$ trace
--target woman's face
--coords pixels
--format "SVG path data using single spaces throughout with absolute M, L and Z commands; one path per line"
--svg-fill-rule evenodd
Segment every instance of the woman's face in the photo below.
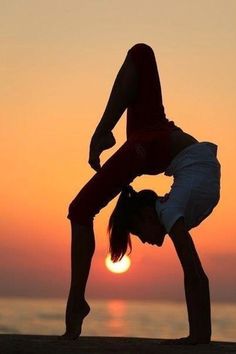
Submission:
M 144 243 L 146 242 L 153 245 L 162 246 L 166 232 L 165 228 L 161 224 L 158 217 L 157 213 L 154 207 L 148 207 L 145 207 L 135 215 L 132 218 L 131 226 L 129 231 L 134 235 L 138 236 L 140 240 Z

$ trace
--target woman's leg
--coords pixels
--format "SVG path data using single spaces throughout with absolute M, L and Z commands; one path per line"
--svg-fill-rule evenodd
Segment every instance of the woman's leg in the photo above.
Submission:
M 129 55 L 133 63 L 138 74 L 138 93 L 134 102 L 127 108 L 127 137 L 131 136 L 135 132 L 149 128 L 154 129 L 158 129 L 164 126 L 167 129 L 173 129 L 174 126 L 166 117 L 162 100 L 161 86 L 155 55 L 151 47 L 143 43 L 140 43 L 133 46 L 128 52 Z
M 91 262 L 95 246 L 93 227 L 93 218 L 102 208 L 120 192 L 122 188 L 131 182 L 136 177 L 145 173 L 156 174 L 162 172 L 168 163 L 165 154 L 167 143 L 168 134 L 164 133 L 164 136 L 158 136 L 158 131 L 155 136 L 150 137 L 150 133 L 146 133 L 145 137 L 138 136 L 134 139 L 130 138 L 104 165 L 99 171 L 85 186 L 70 204 L 68 217 L 71 221 L 72 234 L 71 247 L 71 283 L 66 312 L 66 332 L 63 337 L 66 338 L 75 338 L 81 333 L 81 326 L 83 319 L 89 312 L 89 307 L 85 300 L 85 290 Z M 145 56 L 150 49 L 145 45 L 138 45 L 138 50 L 142 49 L 143 54 L 138 56 Z M 136 46 L 131 49 L 133 56 L 137 48 Z M 111 96 L 111 101 L 115 96 L 115 90 Z
M 89 273 L 91 262 L 95 247 L 95 241 L 92 223 L 86 226 L 71 222 L 71 282 L 66 311 L 66 332 L 62 337 L 66 339 L 75 339 L 81 334 L 81 328 L 84 317 L 86 317 L 90 310 L 89 306 L 85 299 L 85 290 Z
M 163 155 L 163 151 L 166 144 L 165 135 L 161 134 L 157 138 L 157 149 L 155 145 L 154 137 L 150 134 L 150 142 L 146 135 L 142 138 L 127 141 L 102 167 L 82 189 L 70 204 L 68 218 L 71 222 L 72 233 L 71 248 L 71 283 L 66 312 L 66 332 L 63 337 L 73 339 L 79 336 L 81 331 L 81 326 L 83 319 L 89 312 L 89 307 L 85 300 L 85 291 L 95 244 L 93 228 L 93 217 L 104 207 L 117 195 L 118 195 L 123 187 L 129 184 L 138 176 L 145 174 L 157 174 L 163 172 L 166 161 Z
M 93 228 L 93 218 L 104 206 L 120 192 L 123 187 L 131 182 L 136 176 L 140 175 L 144 164 L 144 160 L 137 150 L 136 145 L 130 142 L 126 142 L 103 166 L 99 172 L 86 184 L 69 206 L 69 212 L 68 217 L 71 222 L 72 239 L 71 240 L 71 282 L 66 311 L 66 332 L 62 337 L 65 339 L 75 339 L 80 335 L 82 322 L 84 318 L 89 312 L 89 307 L 85 299 L 85 291 L 90 268 L 91 262 L 95 247 L 94 233 Z

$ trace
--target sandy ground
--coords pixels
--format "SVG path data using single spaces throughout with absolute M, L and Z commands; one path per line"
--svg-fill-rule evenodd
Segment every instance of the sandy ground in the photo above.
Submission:
M 72 354 L 76 353 L 85 354 L 89 353 L 98 354 L 102 354 L 107 353 L 111 354 L 115 353 L 124 354 L 178 354 L 183 353 L 200 354 L 206 354 L 210 353 L 219 354 L 231 354 L 236 353 L 236 343 L 230 342 L 213 342 L 208 345 L 186 346 L 188 345 L 166 345 L 160 344 L 160 339 L 133 338 L 115 337 L 81 337 L 77 340 L 73 341 L 63 340 L 64 341 L 58 340 L 58 336 L 32 335 L 0 334 L 0 354 Z

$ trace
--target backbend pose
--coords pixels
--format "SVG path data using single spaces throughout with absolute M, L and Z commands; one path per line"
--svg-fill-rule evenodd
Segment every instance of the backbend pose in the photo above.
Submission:
M 184 149 L 199 145 L 197 140 L 175 125 L 173 121 L 169 121 L 166 117 L 162 100 L 161 87 L 155 57 L 151 47 L 142 43 L 133 46 L 128 52 L 114 82 L 108 102 L 102 117 L 92 137 L 90 145 L 89 164 L 97 172 L 82 189 L 70 204 L 68 218 L 71 223 L 72 238 L 71 243 L 71 281 L 65 316 L 66 330 L 61 339 L 76 339 L 80 335 L 83 319 L 88 315 L 90 308 L 85 298 L 85 291 L 91 263 L 95 247 L 95 241 L 93 227 L 93 217 L 138 176 L 145 174 L 154 175 L 165 172 L 167 168 Z M 209 342 L 211 334 L 209 290 L 207 278 L 202 268 L 183 218 L 179 218 L 168 231 L 174 243 L 183 267 L 185 278 L 185 284 L 190 324 L 190 335 L 186 338 L 186 343 L 196 343 Z M 119 119 L 127 108 L 127 140 L 107 162 L 101 168 L 100 163 L 100 154 L 115 145 L 115 140 L 112 131 Z M 124 252 L 113 251 L 113 260 L 117 260 Z

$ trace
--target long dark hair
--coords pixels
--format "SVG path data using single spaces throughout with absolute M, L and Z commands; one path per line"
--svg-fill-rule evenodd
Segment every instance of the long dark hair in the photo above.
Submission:
M 154 191 L 150 190 L 141 190 L 140 192 L 136 192 L 130 185 L 123 188 L 121 192 L 116 205 L 110 217 L 108 225 L 109 240 L 110 244 L 109 250 L 111 254 L 111 260 L 115 262 L 119 261 L 126 254 L 127 250 L 130 252 L 132 251 L 132 246 L 130 234 L 130 223 L 132 216 L 140 210 L 141 210 L 143 206 L 154 206 L 156 201 L 157 195 Z

